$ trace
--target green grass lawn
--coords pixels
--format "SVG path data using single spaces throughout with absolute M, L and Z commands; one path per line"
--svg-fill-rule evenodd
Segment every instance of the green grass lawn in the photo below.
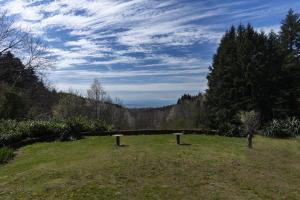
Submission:
M 254 149 L 250 150 L 246 148 L 246 138 L 233 138 L 214 136 L 187 135 L 183 137 L 183 142 L 190 144 L 177 146 L 173 135 L 162 135 L 160 136 L 130 136 L 122 138 L 122 143 L 129 146 L 116 148 L 113 137 L 92 137 L 72 142 L 39 143 L 23 147 L 16 152 L 16 157 L 6 165 L 0 165 L 0 199 L 82 199 L 86 200 L 93 199 L 97 200 L 106 199 L 164 199 L 169 200 L 180 199 L 239 199 L 300 199 L 300 139 L 271 139 L 258 136 L 254 138 Z

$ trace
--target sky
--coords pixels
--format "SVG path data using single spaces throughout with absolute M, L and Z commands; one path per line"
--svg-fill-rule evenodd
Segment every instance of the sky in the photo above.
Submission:
M 95 78 L 99 79 L 105 89 L 113 98 L 117 97 L 121 99 L 124 104 L 130 107 L 160 106 L 175 103 L 179 97 L 185 93 L 196 94 L 207 90 L 207 82 L 206 78 L 211 61 L 220 40 L 225 31 L 232 25 L 237 25 L 241 23 L 250 23 L 258 30 L 270 32 L 270 30 L 279 31 L 280 24 L 290 7 L 300 13 L 300 1 L 296 0 L 206 0 L 0 0 L 1 9 L 6 10 L 8 15 L 14 19 L 17 26 L 29 31 L 38 37 L 42 38 L 47 45 L 47 54 L 55 60 L 53 69 L 49 70 L 45 73 L 46 80 L 57 90 L 67 91 L 71 88 L 84 95 Z

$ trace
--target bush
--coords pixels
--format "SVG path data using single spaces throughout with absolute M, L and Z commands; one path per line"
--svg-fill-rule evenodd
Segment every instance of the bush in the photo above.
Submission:
M 5 147 L 1 148 L 0 149 L 0 164 L 5 163 L 12 159 L 14 157 L 14 153 L 13 149 Z
M 22 125 L 16 121 L 12 120 L 0 120 L 0 147 L 6 145 L 25 139 L 27 134 L 27 130 L 26 132 L 23 127 L 19 126 Z
M 277 120 L 275 119 L 267 126 L 265 130 L 265 134 L 266 136 L 279 137 L 295 137 L 296 135 L 300 135 L 300 122 L 297 118 L 293 117 L 294 118 L 288 118 L 284 120 Z
M 239 127 L 237 125 L 230 123 L 224 123 L 220 125 L 219 126 L 219 130 L 218 130 L 220 135 L 222 135 L 230 137 L 239 137 L 243 136 L 241 131 Z
M 63 141 L 79 139 L 81 138 L 82 132 L 102 132 L 107 130 L 105 123 L 100 120 L 89 120 L 88 118 L 80 117 L 69 118 L 71 119 L 62 120 L 54 119 L 46 121 L 41 120 L 18 122 L 14 120 L 0 120 L 0 146 L 6 146 L 17 143 L 25 139 L 35 138 L 42 139 L 59 139 Z

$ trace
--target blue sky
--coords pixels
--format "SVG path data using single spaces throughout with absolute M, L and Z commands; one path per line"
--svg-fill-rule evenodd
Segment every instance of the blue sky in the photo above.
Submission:
M 155 106 L 173 103 L 184 93 L 190 93 L 195 94 L 206 89 L 207 85 L 206 77 L 211 59 L 224 32 L 229 26 L 250 22 L 256 29 L 268 32 L 272 29 L 278 32 L 282 20 L 290 7 L 300 13 L 300 0 L 239 0 L 235 1 L 221 0 L 0 0 L 1 8 L 14 18 L 17 25 L 44 39 L 48 46 L 48 54 L 55 58 L 54 69 L 47 72 L 47 78 L 52 85 L 59 90 L 77 89 L 83 96 L 94 78 L 99 78 L 105 88 L 112 96 L 121 98 L 125 104 L 139 106 Z

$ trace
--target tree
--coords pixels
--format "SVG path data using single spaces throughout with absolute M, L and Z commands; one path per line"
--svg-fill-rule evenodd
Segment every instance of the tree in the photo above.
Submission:
M 28 31 L 24 31 L 16 25 L 11 16 L 8 17 L 6 12 L 0 12 L 0 85 L 7 85 L 13 89 L 14 93 L 22 99 L 24 106 L 22 109 L 24 113 L 23 117 L 35 116 L 39 113 L 43 113 L 43 116 L 47 116 L 51 111 L 51 105 L 52 101 L 55 101 L 55 95 L 50 96 L 51 92 L 46 87 L 40 77 L 40 69 L 52 66 L 49 59 L 48 59 L 45 46 L 41 39 L 35 37 Z M 3 95 L 10 95 L 8 93 Z
M 230 110 L 228 109 L 230 101 L 229 96 L 223 92 L 230 92 L 228 89 L 232 88 L 232 83 L 230 75 L 229 67 L 235 65 L 237 55 L 236 48 L 236 28 L 232 26 L 225 34 L 222 39 L 216 53 L 213 58 L 213 64 L 209 68 L 209 73 L 207 77 L 208 81 L 208 85 L 209 89 L 207 91 L 207 106 L 209 110 L 208 115 L 209 121 L 210 121 L 209 125 L 213 128 L 217 128 L 219 122 L 226 120 L 227 121 L 230 114 Z
M 64 118 L 70 118 L 80 116 L 84 116 L 86 113 L 86 102 L 84 98 L 80 96 L 78 92 L 71 89 L 69 89 L 68 93 L 60 93 L 58 103 L 54 106 L 52 110 L 53 114 L 55 117 Z
M 94 81 L 91 86 L 90 89 L 87 90 L 88 99 L 89 99 L 95 110 L 95 115 L 98 119 L 100 117 L 101 109 L 102 106 L 100 105 L 104 103 L 106 97 L 106 93 L 99 80 L 98 79 L 94 79 Z
M 5 82 L 14 87 L 25 88 L 27 88 L 31 86 L 39 80 L 38 76 L 36 74 L 35 70 L 31 68 L 26 68 L 26 66 L 22 63 L 20 59 L 15 57 L 15 56 L 9 51 L 0 56 L 0 81 Z
M 227 31 L 222 39 L 216 54 L 213 59 L 213 63 L 208 74 L 207 106 L 209 111 L 210 126 L 217 129 L 219 125 L 234 124 L 239 125 L 239 121 L 236 116 L 240 110 L 254 110 L 260 114 L 262 122 L 272 119 L 272 112 L 277 100 L 282 82 L 282 72 L 281 68 L 282 62 L 282 57 L 279 51 L 279 43 L 278 36 L 272 32 L 268 35 L 262 32 L 258 33 L 249 23 L 248 26 L 240 25 L 236 28 L 232 27 Z
M 246 112 L 244 111 L 239 113 L 241 114 L 239 115 L 241 123 L 242 123 L 243 127 L 248 139 L 248 148 L 252 148 L 253 147 L 252 143 L 253 144 L 252 140 L 253 140 L 254 133 L 256 130 L 259 124 L 259 116 L 256 112 L 252 111 Z
M 0 57 L 8 52 L 12 52 L 14 54 L 18 55 L 25 67 L 33 69 L 50 67 L 52 63 L 47 55 L 45 46 L 41 39 L 31 36 L 34 35 L 29 32 L 31 31 L 25 31 L 20 28 L 16 26 L 16 24 L 12 18 L 7 16 L 6 12 L 0 12 Z
M 24 117 L 26 113 L 26 109 L 24 101 L 21 95 L 12 88 L 6 85 L 2 84 L 0 86 L 0 119 L 19 119 Z
M 7 96 L 9 98 L 13 96 L 13 94 L 22 101 L 22 106 L 18 107 L 22 110 L 22 115 L 8 115 L 14 118 L 14 117 L 18 118 L 23 117 L 31 117 L 29 118 L 40 116 L 40 114 L 44 116 L 48 116 L 51 112 L 51 105 L 55 100 L 55 93 L 52 94 L 44 84 L 43 82 L 36 73 L 35 69 L 25 67 L 19 58 L 15 57 L 12 53 L 8 51 L 0 57 L 0 86 L 6 86 L 6 88 L 10 88 L 10 90 L 3 89 L 2 92 L 3 97 Z M 2 108 L 2 111 L 6 109 L 9 113 L 9 106 L 7 106 Z M 4 102 L 6 98 L 0 98 L 0 104 Z M 14 107 L 17 108 L 17 106 Z
M 286 111 L 286 115 L 296 115 L 300 116 L 300 84 L 299 80 L 300 76 L 300 18 L 299 14 L 294 13 L 294 12 L 291 8 L 288 13 L 288 14 L 282 22 L 280 34 L 280 40 L 281 52 L 283 59 L 282 71 L 283 77 L 283 86 L 281 89 L 281 97 L 278 103 L 280 109 Z
M 283 21 L 281 23 L 280 39 L 281 45 L 283 52 L 288 55 L 286 55 L 286 62 L 300 62 L 300 19 L 299 14 L 295 13 L 291 8 Z

